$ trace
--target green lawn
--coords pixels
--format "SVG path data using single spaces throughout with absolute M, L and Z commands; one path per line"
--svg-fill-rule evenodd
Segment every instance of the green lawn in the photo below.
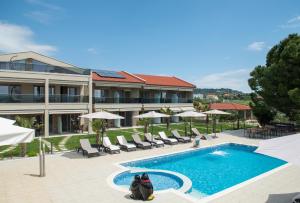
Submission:
M 96 142 L 95 135 L 89 135 L 83 134 L 85 135 L 75 135 L 68 139 L 65 146 L 69 150 L 75 150 L 79 145 L 79 139 L 89 139 L 91 144 L 93 144 Z M 177 124 L 172 123 L 169 130 L 166 129 L 166 125 L 162 124 L 163 125 L 157 125 L 153 126 L 153 134 L 157 135 L 159 131 L 165 131 L 168 136 L 170 136 L 173 129 L 178 129 L 183 136 L 185 131 L 185 126 L 183 123 Z M 107 135 L 110 139 L 113 144 L 117 143 L 116 142 L 116 136 L 120 135 L 124 135 L 127 140 L 131 142 L 131 136 L 134 132 L 134 129 L 120 129 L 118 130 L 110 130 L 106 132 Z M 27 156 L 36 156 L 39 150 L 39 141 L 40 140 L 36 139 L 32 142 L 27 144 Z M 1 154 L 0 155 L 0 159 L 5 157 L 9 157 L 13 156 L 16 157 L 20 156 L 21 149 L 18 145 L 14 150 Z M 45 138 L 47 141 L 52 143 L 54 147 L 60 151 L 59 144 L 66 136 L 62 136 L 60 137 L 53 137 Z M 221 123 L 217 125 L 217 132 L 221 132 L 221 125 L 223 130 L 233 130 L 233 124 L 228 122 L 229 123 Z M 207 127 L 202 121 L 201 123 L 196 121 L 197 122 L 193 122 L 193 127 L 197 128 L 201 133 L 206 133 Z M 142 140 L 143 136 L 144 129 L 142 128 L 135 129 L 140 133 Z M 212 131 L 212 127 L 211 122 L 208 126 L 208 132 L 211 133 Z M 0 151 L 2 151 L 10 146 L 1 146 Z M 187 128 L 187 132 L 190 133 L 189 122 Z M 46 147 L 46 152 L 49 152 L 51 150 Z M 151 127 L 150 125 L 149 132 L 152 132 Z M 243 127 L 242 121 L 241 123 L 240 127 Z

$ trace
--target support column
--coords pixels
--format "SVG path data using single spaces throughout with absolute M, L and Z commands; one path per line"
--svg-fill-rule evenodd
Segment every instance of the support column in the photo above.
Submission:
M 44 114 L 44 136 L 47 137 L 49 136 L 49 110 L 47 109 L 45 109 Z
M 89 110 L 88 108 L 89 113 L 92 113 L 93 111 L 93 83 L 92 76 L 92 72 L 91 70 L 90 74 L 88 86 L 89 91 L 88 96 L 89 94 L 89 108 L 88 106 Z M 92 119 L 89 120 L 88 129 L 88 133 L 91 134 L 93 133 L 92 128 Z
M 132 126 L 136 126 L 137 124 L 138 118 L 135 118 L 135 116 L 139 115 L 139 111 L 133 111 L 132 114 Z
M 45 103 L 44 120 L 44 136 L 47 137 L 49 136 L 49 109 L 48 111 L 49 107 L 49 80 L 48 77 L 45 81 Z

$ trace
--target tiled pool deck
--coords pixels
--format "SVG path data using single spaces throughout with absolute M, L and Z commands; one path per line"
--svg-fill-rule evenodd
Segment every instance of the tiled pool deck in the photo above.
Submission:
M 191 145 L 190 143 L 149 150 L 141 150 L 134 152 L 122 152 L 121 154 L 109 155 L 87 159 L 83 157 L 75 152 L 68 152 L 64 154 L 51 155 L 46 157 L 47 176 L 43 178 L 37 177 L 39 167 L 37 158 L 31 158 L 16 160 L 0 161 L 0 202 L 7 203 L 15 202 L 30 203 L 38 202 L 39 203 L 71 203 L 82 202 L 86 203 L 101 202 L 105 203 L 130 202 L 137 202 L 127 198 L 127 194 L 116 190 L 109 186 L 107 182 L 107 177 L 119 169 L 115 163 L 151 156 L 159 155 L 189 149 Z M 238 189 L 213 199 L 207 202 L 221 203 L 226 202 L 230 203 L 241 202 L 273 202 L 277 203 L 291 202 L 290 199 L 295 193 L 300 192 L 300 168 L 292 165 L 284 168 L 258 180 L 245 185 Z M 238 132 L 229 132 L 219 135 L 219 138 L 212 141 L 203 141 L 201 145 L 206 146 L 227 142 L 257 145 L 259 140 L 250 139 L 230 134 L 238 134 Z M 192 201 L 172 192 L 158 194 L 153 202 L 162 203 L 170 202 L 175 203 L 183 203 Z

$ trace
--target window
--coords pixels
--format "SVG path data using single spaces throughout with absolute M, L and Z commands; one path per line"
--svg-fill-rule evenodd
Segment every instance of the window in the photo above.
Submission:
M 98 98 L 102 98 L 105 97 L 105 91 L 102 89 L 95 89 L 94 92 L 94 97 Z
M 45 88 L 42 86 L 34 86 L 34 96 L 44 96 L 45 92 Z

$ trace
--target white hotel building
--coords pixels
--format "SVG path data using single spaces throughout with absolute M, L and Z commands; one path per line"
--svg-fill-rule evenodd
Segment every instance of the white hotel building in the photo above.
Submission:
M 125 119 L 112 122 L 110 125 L 116 127 L 129 126 L 136 125 L 136 120 L 133 116 L 138 115 L 141 110 L 147 111 L 170 107 L 174 111 L 181 111 L 191 109 L 193 106 L 192 102 L 194 85 L 175 77 L 136 74 L 132 74 L 124 71 L 115 72 L 115 71 L 94 70 L 80 68 L 70 64 L 33 52 L 22 52 L 18 53 L 0 55 L 0 116 L 9 118 L 13 118 L 17 115 L 26 115 L 35 117 L 38 122 L 44 124 L 43 135 L 48 136 L 67 133 L 75 133 L 80 130 L 92 130 L 77 117 L 81 115 L 96 111 L 104 110 L 116 113 L 125 117 Z M 160 119 L 155 121 L 159 123 Z

